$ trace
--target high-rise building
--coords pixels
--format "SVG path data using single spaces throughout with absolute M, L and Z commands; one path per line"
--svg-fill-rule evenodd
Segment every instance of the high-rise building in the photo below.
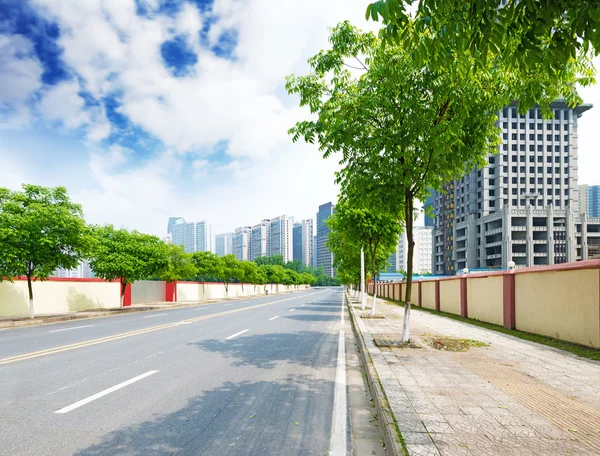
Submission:
M 317 248 L 317 235 L 314 235 L 312 244 L 313 246 L 313 253 L 312 266 L 315 268 L 317 268 L 317 256 L 316 252 L 318 251 Z
M 302 223 L 296 222 L 293 228 L 293 260 L 296 261 L 302 262 L 303 245 L 302 230 Z
M 413 229 L 414 247 L 413 254 L 413 274 L 428 273 L 432 273 L 433 237 L 433 227 L 427 227 L 415 226 Z M 408 267 L 408 239 L 405 232 L 400 235 L 397 249 L 396 266 L 397 270 L 402 270 L 407 271 Z
M 233 237 L 233 233 L 222 233 L 215 236 L 215 248 L 216 252 L 215 252 L 218 256 L 222 256 L 233 253 L 233 247 L 232 243 Z
M 600 185 L 591 186 L 585 185 L 580 185 L 579 188 L 579 213 L 586 213 L 590 217 L 600 217 Z
M 434 191 L 430 188 L 430 192 L 424 203 L 423 210 L 424 208 L 424 226 L 429 227 L 434 227 L 434 220 L 433 216 L 429 215 L 433 211 L 434 207 Z
M 591 107 L 588 103 L 571 109 L 562 100 L 552 104 L 554 119 L 544 119 L 538 106 L 523 114 L 518 114 L 518 107 L 514 105 L 504 108 L 498 115 L 498 122 L 501 129 L 502 140 L 497 153 L 488 156 L 488 166 L 473 170 L 463 178 L 448 182 L 442 192 L 436 192 L 434 196 L 435 225 L 434 230 L 434 272 L 440 274 L 452 274 L 464 268 L 506 268 L 511 260 L 519 267 L 569 262 L 591 258 L 600 250 L 600 220 L 579 213 L 579 201 L 577 177 L 577 138 L 578 118 Z
M 589 212 L 588 203 L 588 184 L 578 185 L 579 201 L 579 205 L 578 203 L 579 211 L 582 215 L 584 213 L 589 215 L 588 210 Z
M 270 231 L 271 227 L 270 220 L 266 219 L 251 228 L 250 255 L 250 260 L 254 260 L 257 258 L 265 256 L 270 256 Z
M 186 253 L 194 253 L 196 250 L 196 224 L 193 222 L 186 222 L 182 219 L 171 226 L 172 244 L 183 246 Z
M 270 256 L 281 255 L 283 258 L 284 263 L 293 260 L 293 229 L 294 219 L 284 214 L 270 220 Z
M 331 201 L 320 206 L 317 215 L 317 247 L 316 251 L 317 263 L 317 267 L 322 266 L 326 275 L 333 277 L 335 274 L 335 270 L 333 267 L 333 256 L 326 244 L 329 232 L 329 228 L 326 223 L 326 220 L 334 213 L 335 207 Z
M 59 268 L 54 271 L 52 275 L 53 277 L 66 278 L 92 278 L 96 277 L 90 267 L 89 261 L 84 260 L 75 268 L 71 269 Z
M 248 226 L 236 228 L 233 235 L 232 242 L 233 253 L 238 260 L 249 260 L 250 256 L 250 246 L 252 228 Z
M 313 262 L 314 253 L 313 238 L 313 219 L 304 219 L 301 223 L 301 263 L 305 266 L 312 266 Z M 296 242 L 295 237 L 293 242 Z M 293 236 L 296 236 L 295 232 Z
M 178 223 L 185 223 L 185 219 L 182 217 L 170 217 L 168 221 L 167 234 L 171 234 L 173 225 L 174 225 Z
M 212 225 L 205 220 L 196 223 L 196 251 L 203 252 L 215 252 L 215 239 L 212 227 Z

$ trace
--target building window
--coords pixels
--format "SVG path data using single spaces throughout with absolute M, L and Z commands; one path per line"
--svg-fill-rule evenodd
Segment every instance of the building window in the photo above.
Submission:
M 543 167 L 537 167 L 537 172 L 541 174 L 542 172 L 543 174 Z
M 547 123 L 546 126 L 546 130 L 550 130 L 552 129 L 552 125 L 549 123 Z
M 569 204 L 568 200 L 564 200 L 564 207 L 567 207 Z
M 512 108 L 511 112 L 512 114 L 512 118 L 514 118 L 512 119 L 517 118 L 517 110 L 516 108 Z
M 569 173 L 569 168 L 567 167 L 564 168 L 564 173 L 567 174 Z
M 505 119 L 506 118 L 508 117 L 508 111 L 506 107 L 504 109 L 503 107 L 502 114 Z
M 508 151 L 508 146 L 507 144 L 503 144 L 502 147 L 503 151 Z
M 540 141 L 544 140 L 543 139 L 543 135 L 542 134 L 538 134 L 537 136 L 537 140 Z
M 495 202 L 496 201 L 492 200 L 490 201 L 489 202 L 489 206 L 491 207 L 495 207 Z
M 560 189 L 555 189 L 555 195 L 560 195 Z
M 535 125 L 532 121 L 530 124 L 529 122 L 529 128 L 530 130 L 534 130 L 535 129 Z M 531 139 L 533 139 L 532 137 Z
M 569 124 L 565 123 L 563 125 L 563 130 L 568 131 L 568 125 Z
M 552 178 L 547 178 L 547 184 L 550 185 L 552 184 Z
M 508 128 L 508 122 L 503 122 L 503 128 L 506 129 Z
M 508 184 L 508 177 L 503 177 L 503 182 L 504 184 Z
M 517 206 L 518 204 L 518 200 L 516 199 L 512 199 L 512 204 L 513 206 Z
M 506 155 L 504 155 L 502 156 L 503 162 L 507 162 L 508 160 L 508 156 Z
M 555 200 L 555 206 L 560 207 L 561 205 L 561 200 Z
M 552 189 L 547 189 L 547 195 L 551 196 L 552 194 Z
M 544 129 L 543 128 L 543 127 L 542 123 L 538 123 L 537 125 L 537 129 L 540 130 Z
M 554 130 L 560 130 L 560 126 L 557 122 L 555 125 L 554 123 Z
M 511 135 L 511 139 L 516 141 L 517 139 L 517 133 L 512 133 Z
M 507 166 L 503 166 L 503 172 L 507 173 L 508 172 L 508 168 Z
M 512 179 L 512 184 L 517 184 L 517 179 L 518 178 L 514 177 Z
M 534 152 L 534 145 L 532 144 L 529 145 L 529 150 L 530 152 Z
M 525 173 L 526 168 L 525 166 L 521 166 L 519 169 L 520 173 Z
M 520 138 L 519 139 L 523 141 L 525 140 L 525 134 L 521 133 L 523 134 L 520 134 Z
M 512 144 L 511 148 L 513 152 L 514 151 L 517 151 L 517 146 L 516 144 Z
M 517 129 L 517 124 L 516 122 L 512 122 L 511 125 L 512 129 Z
M 533 184 L 531 185 L 535 184 L 535 179 L 534 177 L 530 177 L 530 184 Z
M 551 174 L 552 172 L 552 167 L 547 167 L 546 170 L 547 174 Z
M 535 167 L 531 166 L 529 169 L 530 174 L 531 173 L 534 173 L 535 171 Z
M 558 153 L 560 152 L 560 147 L 559 145 L 555 145 L 555 152 Z
M 495 175 L 495 168 L 489 168 L 489 175 Z
M 529 158 L 529 162 L 533 163 L 535 161 L 535 157 L 532 155 L 530 155 Z
M 547 156 L 546 159 L 546 160 L 548 163 L 552 163 L 552 158 L 551 156 Z
M 563 136 L 563 141 L 567 142 L 569 139 L 568 134 L 567 134 Z
M 508 190 L 507 188 L 503 188 L 503 194 L 506 195 L 508 194 Z
M 547 152 L 552 152 L 552 147 L 551 145 L 547 145 Z
M 520 205 L 523 206 L 525 205 L 525 199 L 520 199 Z
M 517 156 L 515 155 L 514 154 L 511 158 L 512 163 L 513 162 L 517 162 L 518 160 Z
M 557 110 L 554 111 L 554 113 L 555 119 L 560 120 L 561 118 L 561 111 L 557 109 Z
M 569 190 L 567 189 L 564 190 L 564 195 L 567 196 L 569 195 Z
M 554 138 L 555 141 L 560 141 L 560 137 L 559 135 L 555 135 Z
M 517 188 L 512 188 L 512 193 L 513 195 L 517 195 Z
M 555 162 L 560 162 L 560 158 L 559 156 L 555 156 L 554 159 Z
M 555 183 L 556 185 L 560 185 L 560 178 L 555 178 Z
M 511 169 L 513 173 L 517 173 L 517 166 L 513 166 Z
M 552 200 L 550 199 L 547 200 L 547 205 L 550 206 L 552 205 Z
M 521 177 L 520 179 L 520 183 L 523 184 L 525 184 L 525 177 Z
M 556 174 L 560 174 L 560 167 L 556 167 L 555 166 L 554 171 Z
M 552 135 L 550 134 L 549 134 L 546 136 L 546 140 L 549 141 L 553 140 L 552 139 Z
M 541 199 L 539 200 L 538 201 L 538 206 L 543 206 L 543 200 Z
M 539 155 L 541 156 L 537 156 L 537 162 L 539 163 L 543 162 L 543 156 Z
M 541 145 L 537 145 L 537 150 L 538 152 L 542 152 L 543 150 L 543 146 Z
M 534 111 L 533 109 L 529 111 L 529 118 L 531 119 L 535 119 L 535 109 Z
M 565 178 L 564 180 L 564 184 L 567 185 L 569 184 L 569 178 Z
M 489 179 L 489 185 L 493 186 L 494 184 L 495 186 L 495 179 Z
M 490 156 L 489 159 L 489 164 L 495 164 L 495 156 Z
M 538 176 L 537 181 L 538 185 L 543 185 L 543 178 L 539 177 Z
M 564 152 L 568 153 L 569 151 L 569 146 L 564 146 Z
M 519 161 L 521 162 L 525 162 L 525 158 L 527 158 L 523 155 L 519 157 Z

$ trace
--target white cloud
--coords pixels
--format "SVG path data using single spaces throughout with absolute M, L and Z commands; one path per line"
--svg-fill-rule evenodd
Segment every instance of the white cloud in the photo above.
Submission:
M 42 100 L 39 104 L 39 111 L 45 118 L 54 121 L 59 121 L 69 128 L 74 129 L 86 124 L 90 121 L 89 115 L 85 107 L 85 101 L 79 95 L 79 84 L 75 81 L 66 81 L 51 87 L 44 94 Z

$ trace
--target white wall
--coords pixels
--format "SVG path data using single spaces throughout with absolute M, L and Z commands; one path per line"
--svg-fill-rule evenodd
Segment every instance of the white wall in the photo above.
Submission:
M 118 308 L 120 304 L 120 282 L 85 281 L 83 278 L 82 281 L 75 280 L 65 281 L 37 281 L 33 282 L 34 307 L 34 314 L 39 315 L 58 314 L 93 309 L 99 309 Z M 16 280 L 12 283 L 7 281 L 0 283 L 0 317 L 25 316 L 29 315 L 28 293 L 27 280 Z
M 211 300 L 215 300 L 257 296 L 265 294 L 266 289 L 270 295 L 280 294 L 308 288 L 309 286 L 302 285 L 298 287 L 281 285 L 260 285 L 244 284 L 243 289 L 241 284 L 233 283 L 228 285 L 228 292 L 222 283 L 209 283 L 177 282 L 177 302 L 202 302 Z
M 132 304 L 163 302 L 165 301 L 165 289 L 166 285 L 164 281 L 144 281 L 146 280 L 134 282 L 131 286 L 131 300 Z

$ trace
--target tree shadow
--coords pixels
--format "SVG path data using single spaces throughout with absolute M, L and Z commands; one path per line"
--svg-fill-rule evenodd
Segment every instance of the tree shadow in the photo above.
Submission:
M 258 381 L 226 382 L 221 386 L 191 398 L 185 407 L 168 414 L 159 415 L 151 420 L 120 429 L 105 436 L 102 441 L 73 453 L 78 456 L 129 455 L 133 456 L 196 455 L 224 456 L 229 455 L 324 455 L 328 450 L 331 427 L 331 406 L 334 389 L 334 382 L 307 376 L 290 376 L 276 381 Z
M 0 318 L 5 317 L 12 317 L 25 316 L 29 314 L 29 307 L 27 289 L 26 287 L 20 287 L 15 283 L 7 281 L 0 283 Z
M 337 307 L 327 306 L 328 307 L 322 306 L 313 306 L 312 304 L 307 306 L 294 308 L 298 311 L 304 311 L 325 312 L 335 312 L 339 314 L 341 309 L 342 308 L 338 305 Z
M 236 358 L 232 366 L 250 365 L 265 369 L 274 369 L 280 362 L 291 363 L 318 368 L 327 367 L 335 365 L 335 356 L 318 356 L 323 351 L 336 353 L 338 341 L 337 335 L 314 331 L 301 331 L 292 333 L 272 333 L 241 336 L 231 340 L 212 339 L 196 341 L 190 343 L 209 352 L 217 352 L 228 358 Z
M 315 322 L 322 321 L 329 321 L 340 320 L 340 316 L 328 315 L 318 315 L 313 314 L 309 315 L 290 315 L 283 318 L 299 321 Z
M 67 297 L 67 304 L 69 311 L 74 312 L 100 308 L 102 307 L 102 303 L 98 300 L 95 301 L 87 295 L 83 293 L 78 292 L 75 287 L 69 287 Z

